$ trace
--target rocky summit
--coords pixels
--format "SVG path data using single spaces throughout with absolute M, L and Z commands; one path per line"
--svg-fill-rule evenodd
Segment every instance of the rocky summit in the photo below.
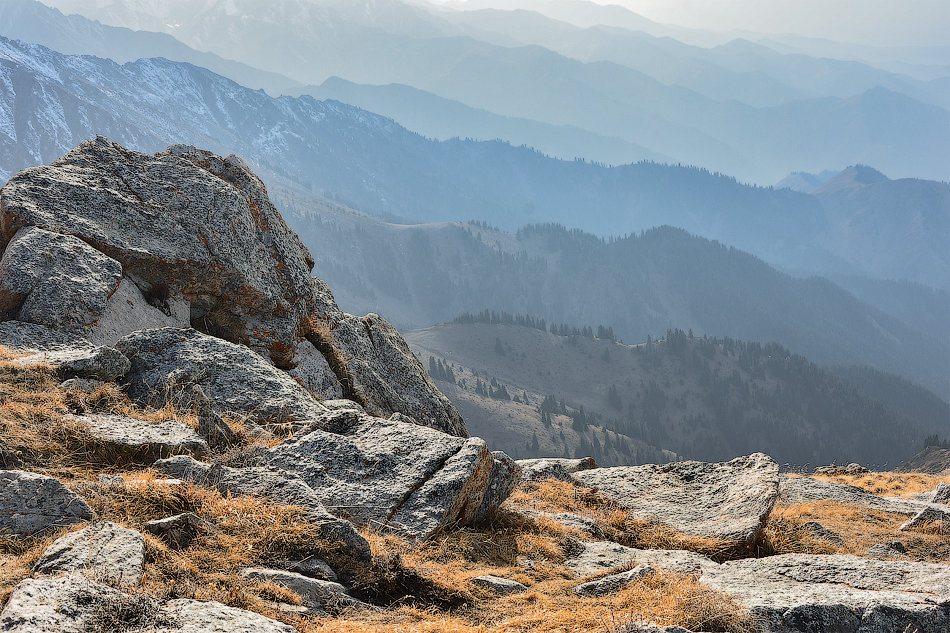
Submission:
M 605 630 L 680 633 L 944 633 L 950 629 L 950 492 L 939 475 L 875 473 L 861 467 L 816 470 L 812 477 L 781 475 L 773 458 L 759 452 L 718 463 L 691 461 L 602 468 L 588 456 L 517 460 L 474 436 L 396 330 L 383 317 L 346 315 L 313 271 L 315 261 L 269 200 L 263 184 L 239 158 L 178 145 L 155 155 L 137 154 L 99 136 L 52 164 L 21 171 L 0 192 L 0 585 L 0 633 L 283 633 L 344 630 L 435 631 Z

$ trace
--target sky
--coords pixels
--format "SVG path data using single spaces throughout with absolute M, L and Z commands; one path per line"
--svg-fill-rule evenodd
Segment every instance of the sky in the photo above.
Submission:
M 654 21 L 694 28 L 722 31 L 740 30 L 764 33 L 790 33 L 839 41 L 882 46 L 918 45 L 931 46 L 947 46 L 950 41 L 950 0 L 592 0 L 600 4 L 616 4 L 624 6 Z M 501 9 L 511 5 L 505 0 L 493 0 L 492 4 Z

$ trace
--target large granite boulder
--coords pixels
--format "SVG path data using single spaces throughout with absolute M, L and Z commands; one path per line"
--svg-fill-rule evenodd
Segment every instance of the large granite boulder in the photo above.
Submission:
M 706 538 L 720 539 L 744 546 L 751 546 L 756 542 L 778 497 L 778 465 L 766 455 L 757 453 L 722 463 L 688 461 L 659 465 L 613 467 L 577 472 L 572 476 L 582 484 L 595 488 L 638 516 L 654 519 L 684 534 Z
M 92 519 L 93 513 L 87 504 L 58 480 L 44 475 L 16 470 L 0 471 L 0 533 L 18 536 L 33 536 Z
M 216 603 L 180 599 L 163 602 L 144 594 L 128 594 L 77 575 L 66 576 L 23 580 L 14 590 L 0 616 L 0 631 L 7 633 L 88 633 L 92 631 L 125 631 L 143 633 L 295 633 L 295 628 L 254 613 Z
M 701 582 L 735 597 L 763 620 L 766 630 L 775 633 L 834 631 L 838 633 L 878 633 L 912 631 L 935 633 L 950 630 L 950 566 L 916 562 L 871 560 L 849 555 L 820 555 L 789 554 L 758 559 L 746 559 L 704 568 Z
M 33 568 L 36 574 L 80 573 L 114 586 L 134 586 L 140 583 L 143 577 L 146 551 L 144 537 L 138 532 L 109 522 L 94 524 L 59 538 L 50 545 Z
M 326 410 L 316 399 L 285 372 L 278 369 L 247 347 L 204 334 L 193 329 L 163 328 L 132 333 L 116 343 L 116 348 L 131 360 L 131 369 L 124 381 L 130 396 L 140 402 L 160 406 L 169 400 L 187 406 L 194 404 L 195 386 L 199 386 L 213 408 L 219 412 L 237 414 L 258 422 L 279 422 L 310 419 Z
M 299 476 L 321 495 L 329 510 L 358 524 L 395 531 L 412 538 L 426 539 L 446 525 L 472 523 L 480 514 L 495 460 L 482 439 L 465 439 L 407 422 L 377 418 L 349 409 L 340 409 L 320 416 L 312 429 L 292 437 L 270 450 L 263 460 L 267 465 Z M 495 502 L 499 504 L 505 499 L 496 493 Z
M 302 508 L 307 520 L 318 527 L 322 537 L 328 541 L 342 544 L 350 555 L 358 559 L 368 559 L 371 553 L 369 544 L 358 532 L 352 524 L 329 513 L 323 505 L 323 496 L 298 477 L 290 473 L 263 467 L 233 468 L 221 465 L 210 465 L 186 456 L 179 456 L 155 462 L 154 468 L 163 473 L 181 480 L 214 487 L 224 494 L 265 497 L 278 504 Z
M 0 312 L 23 316 L 29 286 L 46 315 L 36 321 L 80 330 L 87 339 L 109 344 L 128 334 L 147 328 L 192 326 L 201 332 L 250 347 L 282 370 L 287 370 L 321 398 L 352 398 L 382 417 L 399 411 L 422 424 L 467 437 L 463 421 L 451 403 L 439 392 L 401 337 L 388 323 L 374 315 L 362 318 L 343 314 L 326 284 L 310 275 L 315 261 L 269 200 L 264 185 L 237 156 L 222 157 L 188 146 L 171 146 L 167 151 L 152 155 L 131 151 L 100 137 L 83 143 L 54 164 L 19 171 L 0 192 L 0 250 L 13 250 L 0 277 Z M 71 298 L 87 291 L 88 280 L 96 280 L 87 306 L 53 306 L 46 300 L 60 292 Z M 34 246 L 38 236 L 48 236 L 59 245 L 54 253 L 43 253 Z M 35 286 L 30 283 L 43 268 L 32 259 L 51 258 L 52 268 Z M 16 253 L 25 249 L 32 257 L 22 266 Z M 71 258 L 57 255 L 71 249 L 79 255 Z

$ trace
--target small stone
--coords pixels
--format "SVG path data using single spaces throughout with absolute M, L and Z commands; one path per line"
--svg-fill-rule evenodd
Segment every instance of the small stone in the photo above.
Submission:
M 557 479 L 567 481 L 572 481 L 571 475 L 583 471 L 596 469 L 599 467 L 591 456 L 577 459 L 561 458 L 543 458 L 518 460 L 516 463 L 522 468 L 522 478 L 526 481 L 537 481 L 545 479 Z
M 62 382 L 58 388 L 65 391 L 70 390 L 81 391 L 85 393 L 90 393 L 94 391 L 105 384 L 103 381 L 97 379 L 85 378 L 72 378 Z
M 175 548 L 186 548 L 202 530 L 207 527 L 207 523 L 195 514 L 188 512 L 162 519 L 149 521 L 145 525 L 145 530 L 151 534 L 157 536 Z
M 623 589 L 634 581 L 655 574 L 656 570 L 648 564 L 641 564 L 628 571 L 615 574 L 579 585 L 574 588 L 574 592 L 581 595 L 590 596 L 600 596 L 615 592 Z
M 843 539 L 840 534 L 827 528 L 815 521 L 810 521 L 802 524 L 802 527 L 807 533 L 839 546 L 843 544 Z
M 526 586 L 516 581 L 509 579 L 492 575 L 483 575 L 469 579 L 471 583 L 479 587 L 487 589 L 498 595 L 505 595 L 523 592 L 527 590 Z
M 289 571 L 298 573 L 309 577 L 332 582 L 338 582 L 337 575 L 328 563 L 320 559 L 309 557 L 304 559 L 289 562 L 286 567 Z

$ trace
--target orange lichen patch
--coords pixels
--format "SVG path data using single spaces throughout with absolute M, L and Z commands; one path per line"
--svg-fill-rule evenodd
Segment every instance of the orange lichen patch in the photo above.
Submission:
M 836 475 L 830 476 L 816 475 L 812 478 L 858 487 L 870 493 L 885 496 L 894 496 L 909 497 L 915 494 L 931 491 L 935 489 L 939 483 L 950 484 L 950 477 L 944 476 L 915 473 L 874 472 L 858 475 Z

